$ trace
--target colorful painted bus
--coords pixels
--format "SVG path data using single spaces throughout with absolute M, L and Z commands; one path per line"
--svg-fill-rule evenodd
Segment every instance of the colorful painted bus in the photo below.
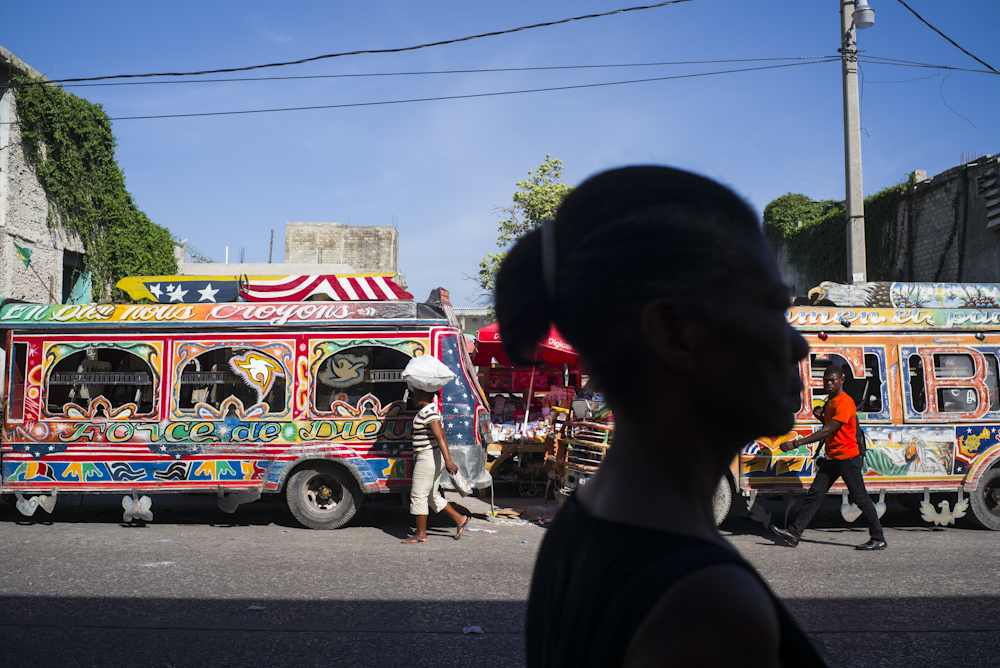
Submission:
M 720 524 L 730 511 L 733 498 L 743 497 L 751 511 L 758 497 L 802 494 L 812 482 L 817 443 L 782 453 L 779 444 L 816 431 L 821 426 L 811 411 L 826 399 L 821 380 L 825 368 L 833 363 L 846 369 L 844 389 L 857 403 L 859 421 L 869 438 L 864 474 L 868 491 L 879 496 L 878 510 L 884 512 L 885 494 L 903 494 L 928 522 L 946 525 L 967 514 L 986 529 L 1000 529 L 1000 284 L 869 283 L 850 287 L 826 282 L 809 294 L 817 305 L 793 306 L 787 313 L 788 320 L 807 339 L 811 352 L 800 364 L 803 389 L 793 432 L 778 438 L 758 440 L 744 448 L 716 495 L 716 517 Z M 830 492 L 845 495 L 842 512 L 846 520 L 856 519 L 861 512 L 848 501 L 842 480 Z
M 287 303 L 196 303 L 51 305 L 5 302 L 0 307 L 0 327 L 6 353 L 4 410 L 0 446 L 0 492 L 28 516 L 40 507 L 51 512 L 59 493 L 123 493 L 124 520 L 152 520 L 149 493 L 199 492 L 217 495 L 219 506 L 228 512 L 267 493 L 284 494 L 291 512 L 306 528 L 339 528 L 353 517 L 366 495 L 406 491 L 411 483 L 411 409 L 401 372 L 413 356 L 435 355 L 457 374 L 438 399 L 453 460 L 476 489 L 491 485 L 485 463 L 490 414 L 445 291 L 435 290 L 428 301 L 310 301 Z

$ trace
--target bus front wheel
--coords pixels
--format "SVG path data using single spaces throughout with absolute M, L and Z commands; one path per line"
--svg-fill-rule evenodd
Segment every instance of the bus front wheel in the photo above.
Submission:
M 975 490 L 971 496 L 970 502 L 974 517 L 979 524 L 988 529 L 1000 531 L 1000 468 L 994 468 L 985 472 L 979 481 Z
M 286 487 L 286 502 L 294 517 L 307 528 L 316 529 L 335 529 L 344 525 L 353 518 L 360 506 L 363 498 L 357 485 L 349 473 L 338 466 L 326 463 L 309 464 L 292 475 Z

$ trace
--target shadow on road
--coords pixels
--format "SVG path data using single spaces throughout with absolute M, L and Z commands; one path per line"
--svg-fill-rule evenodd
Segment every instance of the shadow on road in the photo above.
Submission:
M 185 599 L 2 596 L 0 600 L 0 631 L 5 639 L 0 654 L 5 665 L 117 666 L 263 666 L 268 665 L 337 666 L 523 666 L 523 601 L 424 601 Z M 1000 635 L 991 621 L 1000 602 L 1000 596 L 975 597 L 861 598 L 792 599 L 785 602 L 810 636 L 822 645 L 832 666 L 951 666 L 960 655 L 963 665 L 991 665 L 1000 650 Z M 479 626 L 484 633 L 463 633 L 464 628 Z
M 4 639 L 0 652 L 4 665 L 100 666 L 104 668 L 144 666 L 260 666 L 283 665 L 312 666 L 524 666 L 522 638 L 524 602 L 480 601 L 433 602 L 421 601 L 353 601 L 153 599 L 138 597 L 132 599 L 0 596 L 0 631 Z M 479 626 L 484 633 L 463 633 L 463 628 Z

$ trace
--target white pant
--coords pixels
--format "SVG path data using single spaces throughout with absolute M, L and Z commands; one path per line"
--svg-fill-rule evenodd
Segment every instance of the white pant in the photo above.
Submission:
M 410 514 L 415 515 L 429 515 L 429 510 L 435 513 L 442 511 L 448 503 L 439 490 L 440 478 L 445 470 L 443 456 L 438 447 L 415 453 L 410 496 Z

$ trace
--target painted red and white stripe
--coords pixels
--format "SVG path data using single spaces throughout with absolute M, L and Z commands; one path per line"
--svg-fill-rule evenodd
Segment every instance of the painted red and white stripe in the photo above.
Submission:
M 335 275 L 298 275 L 272 278 L 268 280 L 248 280 L 240 286 L 241 296 L 248 301 L 265 301 L 284 302 L 303 301 L 312 297 L 319 296 L 335 301 L 392 301 L 413 299 L 412 295 L 401 288 L 387 276 L 377 275 L 339 277 Z

